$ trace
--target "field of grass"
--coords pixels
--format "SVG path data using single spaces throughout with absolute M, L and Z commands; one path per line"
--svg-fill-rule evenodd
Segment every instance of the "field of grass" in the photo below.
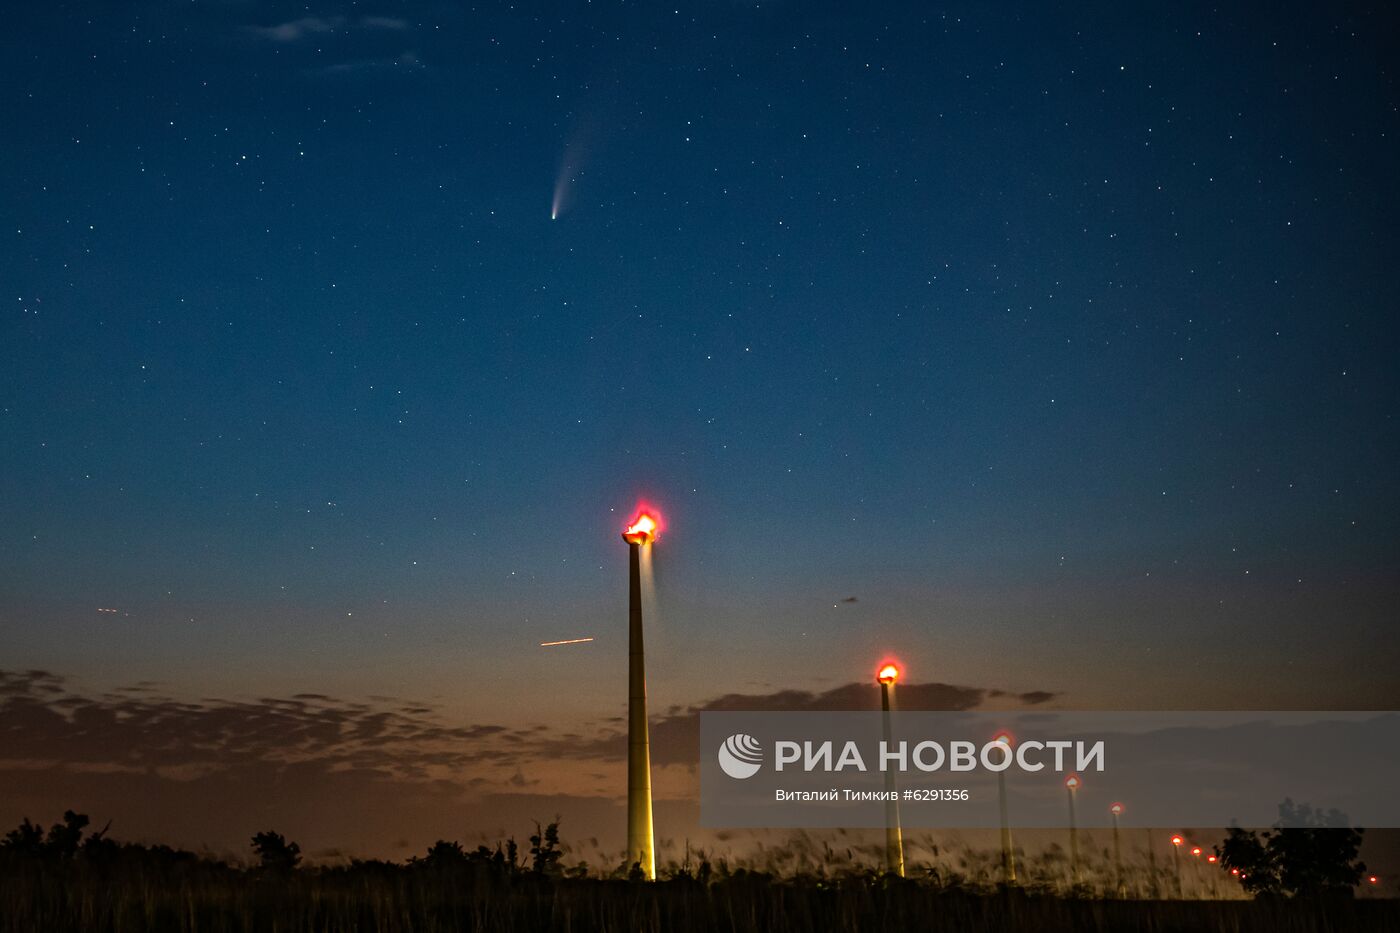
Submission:
M 303 866 L 299 845 L 274 832 L 259 833 L 251 840 L 258 864 L 248 866 L 172 848 L 115 842 L 103 832 L 87 833 L 88 817 L 70 811 L 49 829 L 26 822 L 0 840 L 0 933 L 350 933 L 512 933 L 516 931 L 690 933 L 824 933 L 828 931 L 1100 931 L 1278 933 L 1400 930 L 1400 900 L 1354 896 L 1354 883 L 1331 885 L 1312 896 L 1249 898 L 1240 886 L 1185 885 L 1178 870 L 1151 858 L 1124 860 L 1121 877 L 1126 897 L 1117 898 L 1118 865 L 1090 846 L 1072 884 L 1064 854 L 1053 847 L 1029 859 L 1019 848 L 1020 887 L 997 885 L 997 854 L 968 846 L 951 853 L 930 845 L 909 850 L 928 857 L 911 860 L 909 879 L 880 874 L 860 847 L 831 848 L 800 835 L 740 866 L 687 849 L 682 863 L 667 862 L 660 881 L 646 882 L 622 865 L 601 874 L 584 862 L 568 863 L 556 823 L 537 828 L 523 848 L 512 840 L 471 850 L 444 840 L 407 862 L 364 861 Z
M 1006 931 L 1229 931 L 1233 933 L 1287 933 L 1291 931 L 1400 930 L 1400 903 L 1384 899 L 1284 900 L 1106 900 L 1017 891 L 988 891 L 866 875 L 826 881 L 812 877 L 784 880 L 741 871 L 704 882 L 684 876 L 654 883 L 590 878 L 550 878 L 466 864 L 450 869 L 363 864 L 347 868 L 271 873 L 195 861 L 105 868 L 99 865 L 8 862 L 0 875 L 0 933 L 165 931 L 185 933 L 339 933 L 346 930 L 415 933 L 546 931 L 573 933 L 612 931 L 772 933 L 873 930 Z

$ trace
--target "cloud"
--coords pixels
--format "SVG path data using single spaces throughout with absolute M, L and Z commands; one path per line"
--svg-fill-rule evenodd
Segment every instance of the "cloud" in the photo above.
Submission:
M 651 723 L 650 738 L 653 766 L 694 764 L 699 746 L 700 713 L 707 711 L 822 711 L 879 710 L 879 688 L 873 683 L 853 682 L 821 692 L 788 689 L 764 694 L 726 694 L 695 706 L 673 708 Z M 1047 691 L 1032 691 L 1014 694 L 999 690 L 936 683 L 904 684 L 899 687 L 899 706 L 905 710 L 938 710 L 961 711 L 973 709 L 992 698 L 1006 698 L 1028 706 L 1044 704 L 1058 695 Z M 619 727 L 611 727 L 593 742 L 572 737 L 568 741 L 550 742 L 549 754 L 563 758 L 622 759 L 626 753 L 626 732 Z
M 297 42 L 309 36 L 358 30 L 371 31 L 408 31 L 411 27 L 409 22 L 399 18 L 383 16 L 362 16 L 352 21 L 343 16 L 319 16 L 309 15 L 300 18 L 269 26 L 259 26 L 249 27 L 249 31 L 256 36 L 272 42 L 285 44 Z
M 406 31 L 411 28 L 408 21 L 398 18 L 382 16 L 365 16 L 360 19 L 360 25 L 367 29 L 381 29 L 399 31 Z
M 62 677 L 44 671 L 0 672 L 0 767 L 31 769 L 47 766 L 120 770 L 136 773 L 200 775 L 244 769 L 302 767 L 326 772 L 364 771 L 398 780 L 432 781 L 470 765 L 512 764 L 519 754 L 508 744 L 517 731 L 494 723 L 451 725 L 440 720 L 430 706 L 408 704 L 390 705 L 347 702 L 317 694 L 241 701 L 210 699 L 185 701 L 163 696 L 148 685 L 139 690 L 121 689 L 95 697 L 70 692 Z
M 253 34 L 273 42 L 288 43 L 299 41 L 309 35 L 330 33 L 343 26 L 345 22 L 343 17 L 328 17 L 308 16 L 267 27 L 248 27 Z

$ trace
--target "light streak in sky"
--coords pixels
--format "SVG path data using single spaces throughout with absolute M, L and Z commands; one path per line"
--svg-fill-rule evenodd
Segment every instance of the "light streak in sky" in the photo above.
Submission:
M 594 637 L 589 637 L 552 641 L 540 643 L 540 647 L 547 647 L 585 643 L 594 641 Z

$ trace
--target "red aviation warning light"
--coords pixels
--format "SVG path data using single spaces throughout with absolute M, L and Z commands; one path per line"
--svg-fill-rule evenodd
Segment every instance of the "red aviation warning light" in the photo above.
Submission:
M 895 684 L 900 675 L 900 670 L 894 663 L 887 663 L 880 667 L 877 673 L 877 681 L 882 684 L 889 685 Z
M 638 545 L 648 544 L 655 540 L 658 532 L 658 521 L 648 512 L 644 511 L 639 513 L 632 523 L 623 532 L 621 537 L 630 544 Z
M 1077 790 L 1081 783 L 1079 777 L 1074 774 L 1070 774 L 1065 780 L 1065 786 L 1071 790 Z

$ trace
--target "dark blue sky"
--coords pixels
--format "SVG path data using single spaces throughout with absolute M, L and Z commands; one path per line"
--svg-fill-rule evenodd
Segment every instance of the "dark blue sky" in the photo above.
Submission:
M 433 700 L 454 716 L 603 717 L 619 712 L 625 551 L 616 534 L 640 496 L 664 509 L 652 689 L 662 709 L 733 691 L 828 687 L 863 678 L 885 651 L 906 658 L 912 679 L 1060 694 L 1066 706 L 1394 706 L 1397 540 L 1396 33 L 1380 7 L 757 3 L 293 4 L 228 1 L 16 4 L 0 37 L 0 556 L 1 667 L 41 668 L 100 687 L 151 679 L 177 695 L 385 694 Z M 546 686 L 521 698 L 510 689 L 523 665 Z M 538 641 L 590 635 L 594 644 L 542 652 Z

